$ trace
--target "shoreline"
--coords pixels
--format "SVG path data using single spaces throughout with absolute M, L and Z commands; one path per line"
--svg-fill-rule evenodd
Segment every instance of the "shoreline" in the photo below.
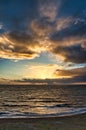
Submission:
M 31 118 L 0 118 L 0 123 L 4 123 L 13 122 L 23 122 L 21 121 L 29 122 L 36 121 L 34 122 L 38 121 L 37 122 L 41 120 L 41 121 L 44 120 L 51 120 L 49 121 L 54 120 L 58 120 L 69 119 L 73 118 L 71 119 L 76 118 L 82 118 L 86 116 L 86 113 L 82 113 L 84 114 L 78 114 L 65 116 L 51 117 L 45 117 Z
M 6 118 L 0 119 L 0 129 L 7 130 L 11 130 L 9 129 L 14 130 L 49 130 L 47 129 L 52 130 L 57 130 L 55 129 L 62 130 L 86 130 L 86 112 L 85 114 L 81 114 L 69 116 L 59 117 L 48 117 L 44 118 L 46 117 L 42 118 Z

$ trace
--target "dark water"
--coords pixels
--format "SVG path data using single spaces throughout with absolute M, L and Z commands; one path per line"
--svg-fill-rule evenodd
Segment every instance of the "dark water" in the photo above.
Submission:
M 86 112 L 86 86 L 84 85 L 69 85 L 61 86 L 57 85 L 55 86 L 51 85 L 39 86 L 17 86 L 7 85 L 1 86 L 0 84 L 0 118 L 7 118 L 12 117 L 10 118 L 18 117 L 22 117 L 26 118 L 29 117 L 29 118 L 34 117 L 34 118 L 38 117 L 55 116 L 63 116 L 75 114 L 84 113 Z

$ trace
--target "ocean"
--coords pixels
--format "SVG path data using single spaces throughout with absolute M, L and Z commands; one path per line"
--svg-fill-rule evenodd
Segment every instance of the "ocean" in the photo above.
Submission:
M 0 118 L 32 118 L 53 117 L 68 116 L 76 114 L 86 113 L 86 85 L 0 85 Z

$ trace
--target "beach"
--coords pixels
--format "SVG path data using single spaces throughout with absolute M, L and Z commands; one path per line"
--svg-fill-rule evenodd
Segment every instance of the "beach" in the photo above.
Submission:
M 86 114 L 82 114 L 78 115 L 75 115 L 63 117 L 55 117 L 39 118 L 8 118 L 0 119 L 0 130 L 86 130 Z

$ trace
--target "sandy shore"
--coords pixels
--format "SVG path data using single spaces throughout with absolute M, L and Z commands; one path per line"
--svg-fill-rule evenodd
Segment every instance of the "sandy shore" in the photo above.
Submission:
M 77 115 L 66 117 L 58 117 L 46 118 L 30 119 L 26 118 L 28 119 L 21 118 L 21 119 L 16 118 L 18 119 L 0 119 L 0 130 L 86 130 L 86 114 L 80 114 L 82 115 Z

